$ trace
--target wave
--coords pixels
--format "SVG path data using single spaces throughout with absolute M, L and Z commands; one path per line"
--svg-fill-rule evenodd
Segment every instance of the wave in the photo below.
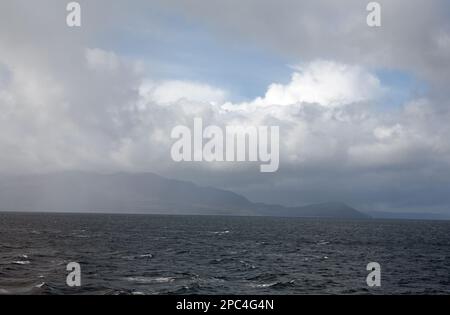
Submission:
M 291 287 L 295 286 L 295 280 L 292 280 L 288 281 L 278 281 L 266 283 L 252 283 L 251 282 L 250 287 L 257 288 L 265 288 L 282 289 Z
M 132 282 L 144 284 L 159 283 L 167 283 L 172 282 L 176 280 L 174 277 L 128 277 L 124 279 L 130 282 Z
M 52 287 L 51 289 L 46 282 L 41 282 L 39 283 L 31 283 L 12 285 L 4 287 L 0 287 L 0 295 L 14 295 L 21 294 L 19 295 L 28 294 L 43 294 L 47 292 L 48 293 L 52 291 Z
M 20 260 L 17 260 L 19 261 L 12 261 L 12 264 L 19 265 L 27 265 L 31 263 L 31 262 L 27 260 L 22 260 L 24 261 Z
M 230 232 L 229 230 L 225 230 L 223 231 L 217 231 L 211 232 L 212 234 L 219 235 L 225 235 L 230 233 Z

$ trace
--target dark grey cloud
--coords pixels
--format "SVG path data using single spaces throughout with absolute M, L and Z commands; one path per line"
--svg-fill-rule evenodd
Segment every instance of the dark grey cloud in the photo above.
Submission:
M 198 21 L 202 21 L 209 28 L 231 41 L 248 41 L 265 49 L 280 52 L 298 60 L 325 59 L 337 60 L 348 63 L 360 63 L 376 67 L 390 67 L 413 72 L 428 79 L 435 79 L 435 83 L 449 78 L 450 61 L 449 56 L 450 21 L 448 17 L 450 2 L 443 0 L 422 1 L 418 0 L 402 0 L 398 1 L 380 0 L 382 11 L 382 28 L 368 28 L 366 22 L 367 13 L 366 6 L 370 1 L 351 0 L 344 3 L 330 0 L 306 1 L 285 0 L 277 1 L 267 0 L 225 1 L 215 0 L 209 1 L 195 0 L 190 2 L 166 1 L 174 8 Z

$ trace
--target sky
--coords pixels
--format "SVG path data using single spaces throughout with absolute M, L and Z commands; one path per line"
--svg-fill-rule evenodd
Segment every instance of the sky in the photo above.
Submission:
M 366 6 L 369 1 L 355 0 L 340 1 L 324 0 L 305 1 L 283 0 L 193 0 L 189 1 L 159 0 L 146 1 L 98 0 L 80 1 L 82 27 L 72 29 L 66 25 L 66 0 L 5 0 L 0 2 L 0 174 L 43 173 L 68 170 L 81 170 L 101 172 L 154 172 L 167 177 L 193 181 L 199 184 L 227 189 L 243 194 L 253 201 L 297 205 L 319 202 L 342 201 L 362 210 L 450 213 L 450 146 L 448 142 L 450 114 L 450 2 L 445 0 L 411 0 L 381 1 L 381 27 L 368 27 Z M 194 117 L 202 117 L 204 123 L 225 126 L 231 124 L 280 126 L 280 167 L 277 173 L 259 173 L 259 163 L 176 163 L 170 159 L 171 129 L 177 125 L 192 125 Z

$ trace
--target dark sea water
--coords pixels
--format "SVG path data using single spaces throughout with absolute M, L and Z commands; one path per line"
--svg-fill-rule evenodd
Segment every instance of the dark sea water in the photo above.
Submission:
M 256 217 L 235 217 L 69 214 L 12 214 L 0 213 L 0 294 L 393 294 L 450 294 L 450 222 L 384 221 L 379 220 L 353 221 Z M 380 263 L 382 269 L 381 288 L 368 288 L 366 282 L 366 264 L 373 261 Z M 82 270 L 82 285 L 79 289 L 66 286 L 66 265 L 70 262 L 79 262 Z

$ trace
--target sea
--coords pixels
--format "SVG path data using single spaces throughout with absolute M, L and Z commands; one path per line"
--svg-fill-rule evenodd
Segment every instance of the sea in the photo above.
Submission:
M 40 295 L 69 294 L 112 295 L 206 294 L 211 295 L 237 294 L 254 295 L 344 294 L 450 294 L 450 221 L 364 220 L 342 220 L 264 217 L 190 216 L 89 214 L 0 213 L 0 294 Z M 80 286 L 69 287 L 67 279 L 72 270 L 66 270 L 71 261 L 80 265 Z M 370 287 L 366 281 L 369 273 L 366 266 L 372 262 L 379 263 L 379 286 Z

